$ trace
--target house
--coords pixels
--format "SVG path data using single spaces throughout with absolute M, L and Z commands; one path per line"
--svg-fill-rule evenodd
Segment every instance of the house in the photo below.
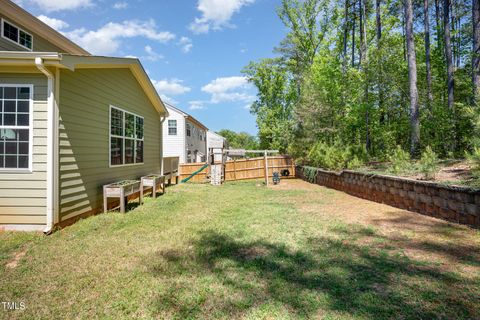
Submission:
M 215 150 L 213 150 L 214 154 L 214 161 L 222 161 L 222 154 L 223 150 L 227 148 L 227 143 L 226 138 L 218 134 L 213 131 L 209 130 L 207 133 L 207 149 L 209 153 L 211 148 Z
M 98 212 L 102 206 L 102 185 L 123 179 L 137 179 L 143 175 L 161 172 L 162 158 L 162 122 L 169 114 L 138 59 L 93 56 L 10 1 L 0 0 L 1 35 L 0 40 L 0 102 L 3 107 L 0 111 L 0 229 L 41 230 L 48 232 L 56 225 L 67 224 L 81 217 Z
M 171 162 L 185 163 L 206 162 L 207 152 L 207 134 L 208 128 L 193 117 L 170 104 L 165 103 L 169 116 L 167 117 L 163 127 L 163 134 L 164 164 L 165 162 L 164 171 L 167 172 Z

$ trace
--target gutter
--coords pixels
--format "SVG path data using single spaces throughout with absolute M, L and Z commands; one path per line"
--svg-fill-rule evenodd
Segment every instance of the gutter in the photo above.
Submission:
M 55 112 L 54 89 L 54 84 L 55 76 L 44 66 L 44 60 L 40 57 L 35 57 L 35 66 L 47 77 L 47 170 L 47 176 L 46 181 L 47 185 L 46 196 L 46 204 L 47 208 L 46 213 L 46 228 L 44 229 L 44 233 L 48 234 L 52 231 L 54 223 L 55 194 L 54 189 L 55 180 L 54 179 L 55 174 L 54 161 L 54 153 L 55 131 L 56 125 L 54 119 Z
M 163 125 L 168 116 L 168 114 L 160 118 L 161 128 L 161 134 L 162 132 L 161 138 L 162 136 L 161 151 L 160 157 L 161 161 L 160 167 L 161 169 L 161 173 L 159 174 L 163 175 L 164 173 L 164 165 L 163 161 L 164 147 L 164 142 L 163 129 Z

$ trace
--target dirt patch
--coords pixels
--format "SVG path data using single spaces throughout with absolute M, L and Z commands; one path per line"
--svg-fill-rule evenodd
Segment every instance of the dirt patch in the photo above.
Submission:
M 434 181 L 441 182 L 459 182 L 468 180 L 472 179 L 471 170 L 471 166 L 465 162 L 458 161 L 441 168 L 435 175 Z M 421 174 L 412 175 L 407 177 L 419 180 L 424 180 L 424 176 Z
M 27 249 L 25 248 L 15 253 L 14 254 L 12 259 L 6 264 L 6 268 L 11 269 L 13 269 L 17 267 L 21 259 L 26 255 Z
M 275 185 L 273 184 L 269 184 L 269 188 L 271 189 L 282 190 L 315 190 L 323 187 L 310 183 L 309 183 L 299 179 L 282 179 L 279 184 Z

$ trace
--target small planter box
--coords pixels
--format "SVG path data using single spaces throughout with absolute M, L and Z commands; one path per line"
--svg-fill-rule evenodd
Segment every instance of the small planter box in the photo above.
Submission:
M 166 176 L 162 175 L 151 174 L 151 175 L 141 177 L 140 182 L 141 180 L 140 189 L 140 203 L 143 203 L 143 198 L 145 190 L 145 189 L 152 188 L 152 197 L 156 199 L 156 191 L 158 186 L 160 186 L 162 190 L 162 194 L 165 193 L 165 177 Z
M 108 198 L 119 198 L 120 202 L 120 212 L 123 213 L 125 212 L 125 198 L 132 194 L 140 191 L 140 181 L 132 180 L 125 180 L 117 182 L 111 184 L 105 185 L 103 187 L 104 212 L 106 212 L 108 208 L 107 209 L 108 202 Z

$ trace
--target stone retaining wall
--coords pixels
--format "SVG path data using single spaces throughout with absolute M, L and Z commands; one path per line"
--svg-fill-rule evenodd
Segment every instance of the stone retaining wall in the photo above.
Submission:
M 476 227 L 480 227 L 480 192 L 465 187 L 447 186 L 436 183 L 389 176 L 366 174 L 348 170 L 338 173 L 315 168 L 316 174 L 314 179 L 316 184 L 343 191 L 349 194 L 372 201 L 383 203 L 399 208 L 451 221 Z M 296 166 L 296 177 L 308 181 L 304 175 L 303 166 Z

